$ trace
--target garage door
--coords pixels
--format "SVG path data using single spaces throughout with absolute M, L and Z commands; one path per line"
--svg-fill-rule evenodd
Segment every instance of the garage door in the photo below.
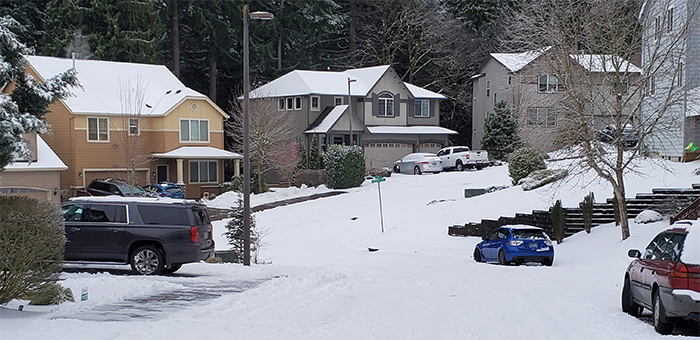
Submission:
M 419 144 L 418 148 L 418 152 L 433 153 L 437 153 L 442 147 L 442 145 L 437 143 L 422 143 L 424 144 Z
M 366 167 L 369 168 L 373 167 L 376 168 L 386 167 L 391 168 L 394 162 L 406 155 L 413 152 L 413 147 L 411 144 L 395 143 L 374 143 L 366 145 L 364 148 Z
M 51 198 L 49 189 L 39 188 L 13 187 L 2 187 L 0 190 L 0 195 L 19 196 L 27 196 L 31 197 L 46 200 Z

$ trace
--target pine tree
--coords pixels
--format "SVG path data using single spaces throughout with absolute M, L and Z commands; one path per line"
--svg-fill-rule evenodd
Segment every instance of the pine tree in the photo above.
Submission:
M 520 139 L 518 133 L 517 119 L 512 116 L 510 110 L 504 101 L 499 101 L 494 107 L 494 112 L 486 117 L 484 125 L 484 135 L 481 141 L 482 148 L 488 150 L 490 155 L 496 159 L 503 160 L 509 154 L 519 147 L 520 143 Z
M 312 141 L 309 158 L 309 169 L 313 170 L 317 170 L 320 169 L 320 152 L 319 147 L 318 136 L 314 135 L 312 137 Z
M 231 246 L 230 250 L 234 251 L 236 263 L 242 263 L 244 256 L 244 209 L 242 199 L 239 197 L 237 204 L 229 215 L 230 220 L 226 225 L 226 232 L 224 233 L 228 240 L 228 245 Z M 259 247 L 259 237 L 256 228 L 256 224 L 254 216 L 251 213 L 250 220 L 250 248 L 251 254 L 256 254 Z M 258 256 L 250 256 L 255 260 Z
M 0 144 L 0 172 L 18 156 L 23 157 L 31 154 L 22 134 L 35 132 L 42 133 L 48 132 L 49 127 L 43 118 L 48 111 L 48 105 L 59 99 L 66 99 L 70 94 L 69 87 L 78 85 L 75 70 L 69 70 L 48 79 L 44 82 L 38 81 L 25 73 L 25 60 L 23 56 L 29 52 L 25 45 L 17 40 L 17 35 L 12 31 L 22 29 L 18 22 L 10 17 L 0 17 L 0 60 L 3 60 L 3 66 L 0 71 L 0 84 L 6 84 L 14 82 L 15 87 L 11 95 L 0 93 Z

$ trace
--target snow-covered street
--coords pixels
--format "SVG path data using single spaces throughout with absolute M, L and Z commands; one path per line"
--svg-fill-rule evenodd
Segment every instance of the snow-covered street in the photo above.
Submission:
M 558 187 L 547 186 L 527 193 L 518 186 L 467 199 L 463 189 L 510 185 L 505 165 L 477 171 L 453 172 L 417 176 L 396 174 L 381 183 L 385 233 L 381 232 L 377 185 L 368 182 L 341 195 L 266 210 L 256 214 L 257 225 L 263 236 L 260 259 L 266 263 L 246 267 L 236 264 L 186 264 L 173 276 L 152 277 L 77 270 L 75 266 L 62 274 L 63 286 L 71 288 L 77 301 L 49 307 L 25 306 L 23 313 L 15 310 L 22 301 L 14 301 L 0 309 L 0 339 L 446 339 L 661 339 L 648 322 L 649 310 L 639 319 L 627 315 L 620 309 L 620 294 L 629 248 L 643 249 L 655 234 L 668 227 L 668 220 L 650 224 L 631 224 L 631 237 L 622 242 L 620 229 L 611 224 L 596 227 L 590 234 L 578 233 L 555 247 L 554 266 L 501 266 L 474 262 L 472 252 L 480 238 L 447 236 L 447 226 L 550 207 L 555 199 L 562 199 L 565 206 L 576 206 L 590 190 L 599 202 L 612 195 L 608 186 L 600 182 L 581 189 L 580 184 L 590 180 L 570 181 Z M 640 169 L 647 176 L 626 178 L 628 196 L 657 187 L 687 187 L 700 181 L 700 177 L 691 174 L 700 164 L 696 163 L 670 163 L 677 173 L 665 173 L 657 166 L 644 161 Z M 283 189 L 253 198 L 253 204 L 320 192 L 313 189 Z M 226 221 L 214 222 L 218 249 L 226 249 L 226 239 L 221 236 Z M 80 302 L 81 289 L 87 288 L 89 299 Z M 221 207 L 228 205 L 222 196 L 216 204 Z

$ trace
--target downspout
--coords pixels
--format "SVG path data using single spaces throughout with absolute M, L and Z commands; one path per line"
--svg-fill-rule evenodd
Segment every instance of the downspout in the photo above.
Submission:
M 75 118 L 72 114 L 69 118 L 69 159 L 70 168 L 73 173 L 69 176 L 69 180 L 68 187 L 70 194 L 70 196 L 74 196 L 72 191 L 74 186 L 75 174 L 76 176 L 75 169 L 75 164 L 73 148 L 73 141 L 74 119 Z

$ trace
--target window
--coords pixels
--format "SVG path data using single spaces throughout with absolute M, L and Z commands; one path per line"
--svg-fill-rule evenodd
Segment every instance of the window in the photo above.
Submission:
M 302 101 L 301 97 L 295 97 L 294 100 L 294 109 L 297 110 L 301 110 L 302 108 Z
M 673 31 L 673 8 L 669 8 L 671 9 L 667 10 L 666 15 L 667 32 L 669 32 L 669 33 Z
M 497 93 L 494 93 L 493 100 L 493 106 L 495 106 L 497 102 Z
M 508 78 L 508 85 L 511 85 L 512 83 L 512 78 L 510 75 Z
M 486 97 L 489 97 L 490 95 L 490 81 L 486 81 Z
M 129 118 L 129 135 L 138 135 L 139 133 L 139 122 L 138 118 Z
M 649 94 L 651 94 L 651 95 L 655 94 L 655 76 L 651 76 L 648 80 Z
M 218 172 L 217 161 L 190 161 L 190 171 L 189 175 L 190 179 L 190 183 L 200 183 L 217 182 L 218 178 Z
M 394 99 L 392 94 L 384 92 L 386 93 L 381 93 L 378 97 L 378 116 L 383 117 L 394 117 Z
M 186 142 L 208 142 L 209 140 L 208 120 L 182 119 L 180 121 L 180 140 Z
M 281 111 L 285 110 L 285 99 L 283 98 L 278 98 L 278 110 Z
M 82 215 L 82 221 L 89 222 L 108 222 L 125 223 L 127 222 L 126 215 L 126 206 L 122 205 L 100 205 L 94 204 L 90 205 L 88 209 L 85 209 Z
M 613 79 L 611 91 L 614 94 L 624 94 L 624 95 L 628 94 L 629 88 L 629 81 L 627 77 L 625 76 L 619 76 L 621 77 L 617 77 L 617 79 Z
M 286 110 L 292 110 L 293 108 L 293 98 L 289 97 L 290 98 L 286 98 Z
M 424 99 L 422 100 L 416 99 L 414 102 L 414 116 L 417 117 L 430 117 L 430 100 L 426 100 Z
M 343 97 L 334 97 L 334 104 L 335 106 L 342 105 L 343 105 Z
M 661 16 L 657 16 L 655 19 L 655 24 L 654 35 L 657 40 L 660 38 L 661 33 L 661 29 L 662 21 Z
M 683 62 L 681 62 L 679 63 L 678 74 L 678 87 L 682 87 L 683 85 L 683 78 L 684 66 Z
M 311 110 L 315 110 L 316 111 L 320 110 L 320 97 L 318 96 L 311 96 L 311 104 L 310 106 Z
M 556 117 L 554 109 L 550 107 L 541 107 L 537 108 L 528 108 L 527 125 L 547 125 L 552 126 L 556 125 Z
M 333 144 L 340 144 L 340 145 L 344 144 L 344 137 L 342 136 L 333 136 Z
M 88 117 L 88 141 L 109 141 L 108 118 L 104 118 Z
M 560 85 L 557 77 L 553 75 L 539 75 L 539 85 L 538 92 L 543 93 L 552 93 L 560 91 L 564 88 Z
M 138 211 L 144 223 L 148 225 L 181 225 L 190 226 L 190 219 L 188 214 L 188 210 L 178 207 L 157 206 L 151 205 L 138 205 Z

